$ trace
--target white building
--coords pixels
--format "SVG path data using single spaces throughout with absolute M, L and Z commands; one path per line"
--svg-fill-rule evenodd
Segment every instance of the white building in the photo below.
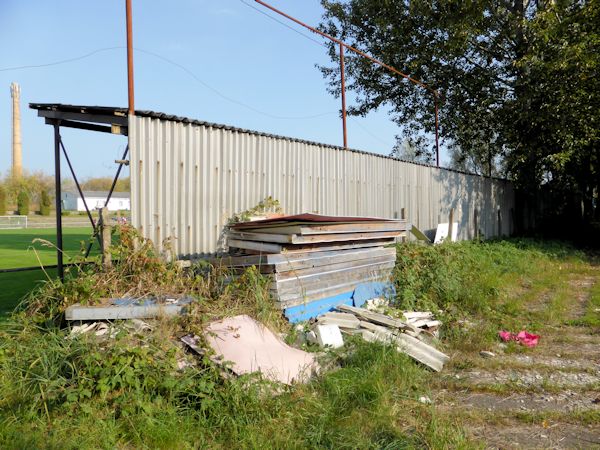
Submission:
M 83 200 L 78 191 L 69 191 L 61 193 L 62 207 L 63 209 L 69 211 L 85 211 L 85 208 Z M 107 207 L 109 211 L 130 210 L 130 193 L 126 192 L 113 192 L 113 193 Z M 104 207 L 108 195 L 108 191 L 83 191 L 84 196 L 88 207 L 91 210 Z

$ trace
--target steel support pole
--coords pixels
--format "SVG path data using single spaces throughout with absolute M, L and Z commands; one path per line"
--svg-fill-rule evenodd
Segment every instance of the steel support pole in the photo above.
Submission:
M 56 220 L 56 236 L 57 240 L 56 244 L 57 250 L 57 272 L 60 279 L 64 281 L 63 252 L 62 214 L 61 195 L 61 183 L 60 148 L 61 141 L 60 136 L 60 121 L 54 121 L 55 167 L 55 198 Z
M 81 187 L 69 158 L 64 145 L 61 138 L 59 137 L 62 150 L 71 173 L 77 189 L 81 197 L 88 217 L 92 226 L 95 227 L 96 225 L 88 206 L 84 195 Z
M 342 43 L 339 44 L 340 50 L 340 61 L 341 83 L 341 89 L 342 111 L 343 133 L 343 145 L 346 150 L 348 148 L 347 137 L 347 128 L 346 99 L 345 76 L 345 68 L 344 51 L 344 47 Z
M 132 30 L 132 11 L 131 0 L 126 0 L 126 20 L 127 42 L 127 58 L 128 80 L 128 106 L 129 114 L 134 114 L 134 89 L 133 66 L 133 53 Z
M 440 163 L 439 156 L 440 158 L 439 145 L 439 123 L 438 98 L 437 94 L 434 94 L 435 112 L 435 131 L 436 153 L 436 167 L 440 168 Z

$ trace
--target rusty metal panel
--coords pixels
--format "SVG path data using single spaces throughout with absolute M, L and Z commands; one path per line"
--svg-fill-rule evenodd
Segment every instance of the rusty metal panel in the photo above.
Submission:
M 223 227 L 234 214 L 251 208 L 268 196 L 279 200 L 286 214 L 312 213 L 330 215 L 365 216 L 399 218 L 404 207 L 406 219 L 425 231 L 435 229 L 439 222 L 448 222 L 450 210 L 454 209 L 454 220 L 459 223 L 459 239 L 472 239 L 475 235 L 475 210 L 478 212 L 479 227 L 486 237 L 511 234 L 515 193 L 510 182 L 464 174 L 454 171 L 404 162 L 378 155 L 209 124 L 138 115 L 129 117 L 132 224 L 165 251 L 169 248 L 179 257 L 213 253 L 223 246 Z M 499 231 L 498 210 L 501 226 Z

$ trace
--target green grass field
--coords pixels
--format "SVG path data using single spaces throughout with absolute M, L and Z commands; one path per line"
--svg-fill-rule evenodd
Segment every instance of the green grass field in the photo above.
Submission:
M 38 256 L 43 265 L 56 265 L 56 249 L 49 246 L 43 246 L 39 243 L 31 243 L 36 238 L 44 239 L 55 244 L 56 240 L 56 229 L 32 229 L 0 230 L 0 269 L 27 267 L 39 266 Z M 34 288 L 41 280 L 45 280 L 46 276 L 42 270 L 26 271 L 27 272 L 0 273 L 0 320 L 18 304 L 21 298 Z M 92 227 L 82 228 L 63 228 L 63 244 L 65 251 L 65 262 L 80 254 L 81 248 L 86 245 L 92 233 Z M 50 277 L 56 276 L 56 270 L 50 269 L 46 271 Z M 93 248 L 93 252 L 97 253 L 97 243 Z
M 37 238 L 44 239 L 55 244 L 56 242 L 56 229 L 35 229 L 30 229 L 0 230 L 0 269 L 25 267 L 40 266 L 36 255 L 36 251 L 43 265 L 51 265 L 56 264 L 56 249 L 49 246 L 43 246 L 39 243 L 33 244 L 32 241 Z M 65 262 L 69 262 L 69 257 L 76 257 L 80 252 L 82 245 L 86 245 L 92 233 L 92 227 L 84 227 L 82 228 L 63 228 L 63 245 L 65 252 Z

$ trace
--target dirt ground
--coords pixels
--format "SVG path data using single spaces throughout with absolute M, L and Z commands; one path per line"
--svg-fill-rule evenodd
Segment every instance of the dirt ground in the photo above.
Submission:
M 539 345 L 532 349 L 517 348 L 499 342 L 495 347 L 480 349 L 493 351 L 496 356 L 486 359 L 476 351 L 454 354 L 455 361 L 431 399 L 442 414 L 460 419 L 470 436 L 481 442 L 484 448 L 553 448 L 600 448 L 600 329 L 574 324 L 583 315 L 590 296 L 589 292 L 594 283 L 600 282 L 600 269 L 591 275 L 574 275 L 565 280 L 570 293 L 566 307 L 566 316 L 563 324 L 545 326 Z M 549 305 L 552 295 L 547 293 L 530 305 L 531 313 L 538 312 Z

